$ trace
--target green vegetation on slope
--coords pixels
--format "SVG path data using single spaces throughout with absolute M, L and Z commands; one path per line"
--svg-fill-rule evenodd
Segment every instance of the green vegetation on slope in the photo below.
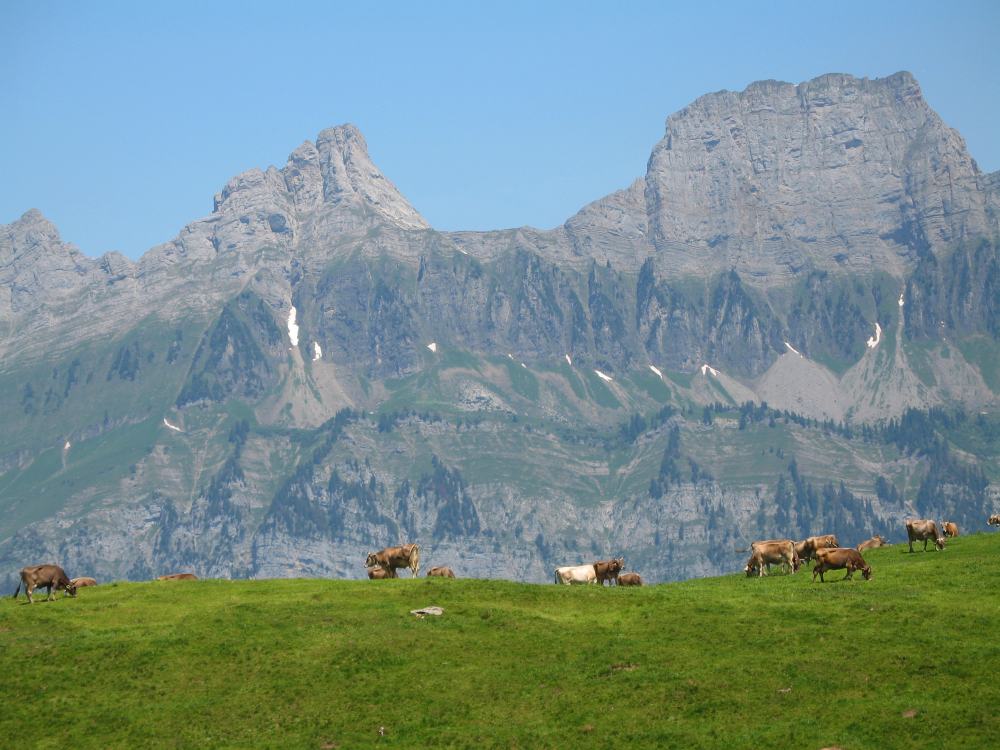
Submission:
M 748 579 L 738 575 L 626 590 L 517 584 L 499 581 L 405 579 L 387 582 L 307 580 L 120 584 L 82 590 L 78 599 L 32 605 L 0 602 L 0 632 L 3 636 L 0 735 L 19 747 L 452 747 L 780 747 L 913 748 L 946 743 L 949 748 L 991 748 L 1000 743 L 999 688 L 993 669 L 1000 660 L 1000 609 L 996 606 L 1000 537 L 981 534 L 952 540 L 945 552 L 907 554 L 905 545 L 867 552 L 874 580 L 811 582 L 808 573 Z M 444 607 L 443 617 L 414 618 L 408 610 L 432 604 Z

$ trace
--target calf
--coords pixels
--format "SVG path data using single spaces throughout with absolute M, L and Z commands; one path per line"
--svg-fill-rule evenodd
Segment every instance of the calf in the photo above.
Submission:
M 959 530 L 957 525 L 953 522 L 943 522 L 944 537 L 953 538 L 959 536 Z
M 173 574 L 169 574 L 157 577 L 156 581 L 181 580 L 198 580 L 197 576 L 192 573 L 177 573 Z
M 619 574 L 623 567 L 623 558 L 618 558 L 610 560 L 593 562 L 593 564 L 599 584 L 603 586 L 605 581 L 610 581 L 614 583 L 618 583 Z
M 395 578 L 395 571 L 376 566 L 368 568 L 367 572 L 369 580 L 381 580 Z
M 77 578 L 73 578 L 71 582 L 73 583 L 76 588 L 94 586 L 98 585 L 96 580 L 91 577 L 79 577 Z
M 913 552 L 912 546 L 914 541 L 924 541 L 924 551 L 926 551 L 928 541 L 933 540 L 937 550 L 943 550 L 945 547 L 945 539 L 939 532 L 936 523 L 932 520 L 907 520 L 905 524 L 907 532 L 909 544 L 909 552 Z
M 870 580 L 872 576 L 871 569 L 864 560 L 858 550 L 851 548 L 826 548 L 817 550 L 816 557 L 816 564 L 813 570 L 813 583 L 818 572 L 821 582 L 825 582 L 823 572 L 836 569 L 846 569 L 847 573 L 844 580 L 851 579 L 855 570 L 861 570 L 864 580 Z
M 428 577 L 432 577 L 457 578 L 450 567 L 444 566 L 437 566 L 430 569 L 427 574 Z
M 16 600 L 23 584 L 29 604 L 33 603 L 33 591 L 38 587 L 47 587 L 47 601 L 53 600 L 53 590 L 63 590 L 71 597 L 76 597 L 76 587 L 60 566 L 52 564 L 44 564 L 22 568 L 20 572 L 20 580 L 13 596 Z
M 988 519 L 988 525 L 994 526 L 1000 526 L 1000 514 L 993 514 Z
M 642 586 L 643 582 L 639 574 L 634 572 L 624 573 L 619 575 L 618 580 L 618 586 Z
M 858 544 L 856 548 L 860 553 L 869 549 L 889 546 L 887 540 L 880 535 L 875 535 L 875 536 Z

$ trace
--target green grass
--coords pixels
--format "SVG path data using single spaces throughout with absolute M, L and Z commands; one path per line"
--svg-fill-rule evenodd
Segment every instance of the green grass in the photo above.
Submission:
M 312 580 L 120 584 L 83 590 L 78 598 L 28 606 L 5 598 L 0 605 L 1 734 L 8 746 L 45 748 L 244 747 L 737 747 L 956 748 L 996 747 L 1000 741 L 998 703 L 1000 536 L 978 535 L 950 541 L 947 551 L 907 554 L 903 545 L 867 553 L 875 579 L 812 583 L 807 574 L 748 579 L 741 575 L 621 590 L 467 580 L 332 581 Z M 407 611 L 430 603 L 444 607 L 445 615 L 418 620 Z
M 988 336 L 973 336 L 956 341 L 957 345 L 966 359 L 977 367 L 988 386 L 995 392 L 1000 391 L 1000 345 Z

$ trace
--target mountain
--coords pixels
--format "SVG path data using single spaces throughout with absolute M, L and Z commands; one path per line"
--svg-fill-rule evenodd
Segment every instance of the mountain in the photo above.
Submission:
M 913 76 L 900 72 L 882 80 L 829 75 L 798 85 L 770 81 L 704 96 L 669 118 L 642 179 L 584 208 L 559 228 L 471 232 L 436 232 L 370 160 L 362 134 L 350 124 L 330 129 L 294 150 L 283 169 L 248 170 L 216 194 L 213 211 L 135 262 L 113 253 L 94 260 L 81 254 L 36 210 L 0 230 L 0 571 L 51 558 L 74 571 L 137 578 L 180 567 L 215 576 L 359 575 L 366 551 L 404 538 L 422 543 L 425 557 L 465 573 L 547 580 L 554 564 L 617 553 L 654 578 L 679 578 L 731 569 L 750 537 L 836 529 L 847 536 L 898 530 L 905 514 L 948 513 L 961 523 L 976 523 L 997 500 L 1000 370 L 1000 178 L 981 173 L 959 136 L 928 107 Z

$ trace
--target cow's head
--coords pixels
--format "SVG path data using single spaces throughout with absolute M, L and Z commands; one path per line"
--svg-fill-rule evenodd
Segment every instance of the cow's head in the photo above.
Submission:
M 866 565 L 861 571 L 864 579 L 867 580 L 871 580 L 872 574 L 870 565 Z
M 793 553 L 792 563 L 792 567 L 793 573 L 798 571 L 802 564 L 802 559 L 798 555 Z
M 935 541 L 936 548 L 939 550 L 943 550 L 945 547 L 945 537 L 937 537 Z
M 71 582 L 65 585 L 65 590 L 68 595 L 75 598 L 77 595 L 77 586 Z
M 378 561 L 376 553 L 369 553 L 366 558 L 365 567 L 370 568 L 378 565 Z
M 745 572 L 748 577 L 752 576 L 756 568 L 753 556 L 751 556 L 748 560 L 745 567 Z
M 618 573 L 623 569 L 624 565 L 624 558 L 620 557 L 612 560 L 611 568 L 613 572 Z

